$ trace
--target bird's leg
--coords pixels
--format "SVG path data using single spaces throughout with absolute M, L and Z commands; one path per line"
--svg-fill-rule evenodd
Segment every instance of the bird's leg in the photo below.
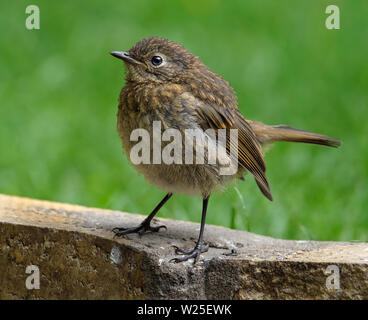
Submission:
M 150 225 L 151 222 L 153 218 L 165 203 L 171 198 L 172 194 L 173 193 L 168 193 L 162 200 L 154 209 L 147 218 L 143 220 L 141 224 L 136 227 L 126 228 L 119 228 L 117 227 L 111 230 L 115 233 L 114 238 L 116 237 L 120 237 L 131 233 L 137 233 L 141 235 L 148 231 L 153 232 L 157 232 L 162 228 L 163 228 L 167 229 L 165 225 L 161 225 L 154 227 Z
M 205 224 L 205 221 L 207 209 L 208 204 L 209 196 L 205 198 L 204 197 L 203 202 L 202 214 L 201 223 L 199 237 L 197 242 L 195 246 L 192 250 L 184 250 L 174 246 L 176 255 L 177 254 L 181 254 L 185 256 L 182 257 L 174 258 L 169 261 L 177 263 L 185 261 L 192 258 L 194 259 L 194 264 L 199 260 L 200 254 L 200 253 L 209 251 L 208 250 L 209 246 L 208 244 L 203 244 L 203 236 Z

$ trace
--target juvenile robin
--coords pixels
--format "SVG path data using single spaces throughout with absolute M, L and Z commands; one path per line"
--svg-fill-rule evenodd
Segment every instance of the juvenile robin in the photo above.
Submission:
M 208 201 L 212 191 L 223 188 L 230 180 L 243 179 L 245 172 L 251 172 L 261 192 L 272 202 L 272 197 L 267 177 L 262 147 L 277 141 L 301 142 L 336 147 L 340 146 L 340 141 L 330 137 L 282 125 L 269 125 L 245 119 L 238 109 L 237 99 L 229 83 L 213 72 L 180 44 L 159 37 L 149 37 L 138 42 L 128 52 L 114 51 L 109 53 L 115 57 L 124 61 L 127 71 L 125 86 L 121 90 L 118 108 L 117 127 L 124 149 L 137 171 L 145 177 L 147 181 L 168 193 L 139 226 L 128 228 L 113 228 L 115 235 L 119 237 L 132 233 L 156 232 L 166 226 L 152 226 L 151 221 L 160 208 L 176 193 L 201 196 L 203 200 L 202 217 L 198 241 L 192 250 L 185 250 L 175 247 L 179 257 L 172 259 L 173 262 L 181 262 L 193 258 L 195 263 L 199 259 L 201 252 L 208 251 L 208 245 L 204 244 L 203 238 Z M 220 145 L 219 132 L 224 129 L 227 134 L 233 129 L 237 132 L 236 141 L 227 135 L 225 141 L 222 145 L 226 150 L 232 165 L 236 162 L 237 171 L 231 174 L 221 174 L 221 166 L 218 158 L 213 163 L 196 161 L 187 163 L 184 152 L 179 158 L 179 162 L 167 163 L 154 161 L 153 148 L 154 142 L 152 138 L 155 123 L 159 123 L 161 132 L 168 129 L 176 129 L 185 136 L 187 129 L 202 130 L 212 129 L 215 135 L 206 135 L 208 141 L 189 144 L 195 150 L 194 155 L 201 155 L 208 161 L 210 149 Z M 150 140 L 141 146 L 148 149 L 148 162 L 138 163 L 129 157 L 137 143 L 137 139 L 132 139 L 132 132 L 136 129 L 144 129 L 150 134 Z M 184 147 L 185 139 L 180 142 L 171 140 L 163 144 L 175 143 L 173 150 L 177 147 Z M 202 152 L 194 148 L 200 144 L 204 147 Z M 231 157 L 231 150 L 235 152 L 235 157 Z

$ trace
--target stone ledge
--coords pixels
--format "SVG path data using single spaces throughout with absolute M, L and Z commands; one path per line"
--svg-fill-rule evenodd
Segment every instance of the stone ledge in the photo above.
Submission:
M 144 216 L 125 213 L 9 196 L 0 194 L 0 299 L 368 299 L 368 243 L 325 242 L 280 240 L 245 232 L 210 225 L 206 225 L 205 240 L 210 243 L 210 248 L 194 268 L 190 262 L 174 264 L 168 261 L 175 256 L 172 245 L 191 248 L 198 236 L 199 224 L 159 218 L 169 230 L 142 236 L 131 235 L 126 239 L 112 239 L 111 229 L 116 226 L 134 226 L 141 222 Z M 28 265 L 37 265 L 40 271 L 40 290 L 26 290 L 25 282 L 28 275 L 25 271 Z M 326 268 L 330 265 L 337 265 L 340 276 L 340 289 L 326 288 Z M 238 256 L 226 256 L 232 249 L 237 250 Z

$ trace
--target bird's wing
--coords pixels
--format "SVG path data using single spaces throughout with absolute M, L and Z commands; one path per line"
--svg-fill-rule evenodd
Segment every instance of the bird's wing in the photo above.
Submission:
M 272 198 L 269 185 L 265 174 L 266 168 L 261 148 L 251 127 L 241 114 L 237 109 L 230 109 L 217 105 L 214 107 L 191 96 L 189 99 L 183 99 L 182 103 L 187 105 L 196 115 L 199 124 L 203 130 L 210 128 L 214 129 L 216 131 L 219 129 L 238 129 L 238 162 L 240 166 L 252 173 L 261 191 L 268 199 L 272 201 Z M 227 137 L 227 148 L 229 151 L 229 148 L 232 143 Z

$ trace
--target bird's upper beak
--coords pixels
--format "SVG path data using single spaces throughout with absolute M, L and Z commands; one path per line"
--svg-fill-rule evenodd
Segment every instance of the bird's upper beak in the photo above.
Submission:
M 141 63 L 137 60 L 130 56 L 128 52 L 117 51 L 113 51 L 109 53 L 111 54 L 111 55 L 126 62 L 135 64 L 139 64 Z

